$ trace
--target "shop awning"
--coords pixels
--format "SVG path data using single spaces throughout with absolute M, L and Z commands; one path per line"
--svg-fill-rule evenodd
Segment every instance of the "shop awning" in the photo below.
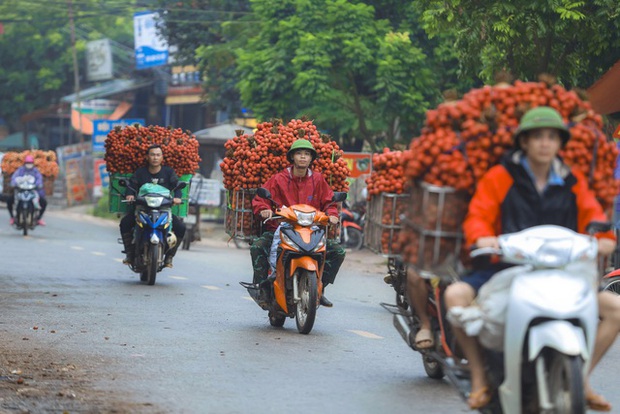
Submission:
M 153 83 L 151 80 L 125 79 L 116 79 L 102 84 L 81 90 L 79 94 L 80 101 L 84 101 L 94 99 L 106 97 L 148 86 Z M 61 98 L 61 102 L 74 103 L 77 98 L 75 93 Z
M 235 137 L 236 135 L 236 130 L 242 130 L 244 134 L 252 135 L 254 131 L 250 128 L 248 128 L 241 125 L 226 123 L 228 124 L 222 124 L 201 130 L 194 132 L 197 139 L 201 144 L 219 144 L 223 145 L 226 141 Z

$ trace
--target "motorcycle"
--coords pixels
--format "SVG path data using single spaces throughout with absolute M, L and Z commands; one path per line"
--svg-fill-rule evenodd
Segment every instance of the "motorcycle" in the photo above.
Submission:
M 358 250 L 363 247 L 363 233 L 364 213 L 343 207 L 340 214 L 341 229 L 340 238 L 340 242 L 343 247 Z
M 270 277 L 260 284 L 240 282 L 257 304 L 264 310 L 268 310 L 270 324 L 275 327 L 282 327 L 287 317 L 295 318 L 298 332 L 302 334 L 309 334 L 313 327 L 322 291 L 322 274 L 326 252 L 326 227 L 329 221 L 328 216 L 309 205 L 299 204 L 288 207 L 284 206 L 276 206 L 275 216 L 267 220 L 282 219 L 275 274 L 275 278 Z M 258 188 L 257 195 L 276 205 L 269 191 L 263 188 Z M 346 199 L 346 193 L 335 192 L 331 203 L 341 202 Z
M 25 237 L 27 235 L 29 230 L 33 230 L 37 225 L 37 219 L 40 208 L 39 199 L 39 195 L 34 176 L 30 175 L 24 175 L 15 179 L 16 183 L 15 190 L 15 227 L 22 230 Z
M 443 293 L 451 281 L 436 277 L 429 280 L 429 294 L 428 309 L 436 345 L 429 349 L 416 349 L 414 339 L 420 325 L 413 309 L 409 311 L 397 306 L 387 307 L 393 314 L 394 325 L 409 346 L 422 354 L 425 369 L 428 377 L 440 379 L 446 374 L 465 399 L 471 387 L 467 365 L 450 329 L 451 323 L 458 323 L 471 336 L 477 336 L 481 344 L 490 388 L 493 392 L 493 399 L 479 411 L 485 413 L 585 413 L 584 375 L 587 371 L 594 344 L 598 322 L 597 285 L 598 276 L 597 243 L 595 239 L 561 227 L 544 225 L 535 227 L 516 233 L 499 236 L 499 249 L 484 248 L 475 250 L 470 255 L 475 258 L 490 255 L 497 255 L 502 262 L 512 266 L 497 273 L 480 290 L 477 300 L 478 306 L 451 310 L 448 317 L 442 299 Z M 598 223 L 591 227 L 592 232 L 605 231 L 605 225 Z
M 132 245 L 135 247 L 133 263 L 128 264 L 132 271 L 140 274 L 140 280 L 149 285 L 154 285 L 157 273 L 163 270 L 165 253 L 176 245 L 177 240 L 172 228 L 172 219 L 171 208 L 173 204 L 173 194 L 175 190 L 184 188 L 188 183 L 180 181 L 173 191 L 157 184 L 148 183 L 141 186 L 134 201 L 135 207 L 135 219 L 136 223 Z M 132 189 L 125 180 L 120 180 L 118 185 Z

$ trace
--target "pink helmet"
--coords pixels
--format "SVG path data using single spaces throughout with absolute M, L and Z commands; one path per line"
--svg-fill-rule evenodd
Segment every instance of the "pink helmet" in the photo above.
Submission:
M 27 155 L 24 159 L 24 163 L 34 163 L 34 157 L 31 155 Z

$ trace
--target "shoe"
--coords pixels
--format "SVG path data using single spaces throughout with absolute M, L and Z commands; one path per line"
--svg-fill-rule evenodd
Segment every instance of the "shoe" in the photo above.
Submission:
M 320 305 L 326 307 L 333 307 L 333 303 L 328 300 L 324 295 L 321 295 L 320 300 Z
M 42 219 L 38 219 L 37 221 L 37 225 L 42 226 L 46 226 L 46 224 Z
M 173 263 L 172 265 L 173 257 L 167 256 L 166 256 L 164 260 L 164 268 L 173 268 Z
M 389 274 L 384 277 L 384 282 L 389 285 L 393 285 L 396 279 L 393 275 L 389 275 Z
M 587 393 L 585 399 L 586 397 L 586 405 L 590 410 L 604 412 L 608 412 L 612 410 L 612 406 L 602 395 L 593 393 Z
M 130 265 L 133 262 L 132 257 L 131 259 L 128 255 L 123 259 L 122 263 L 126 265 Z
M 489 404 L 491 400 L 491 395 L 490 391 L 488 387 L 483 387 L 477 391 L 470 393 L 467 401 L 470 409 L 475 410 L 482 408 Z
M 10 219 L 10 225 L 14 225 L 15 224 L 15 220 L 12 216 Z
M 431 331 L 425 328 L 419 330 L 415 337 L 415 347 L 418 349 L 428 349 L 433 347 L 434 343 Z

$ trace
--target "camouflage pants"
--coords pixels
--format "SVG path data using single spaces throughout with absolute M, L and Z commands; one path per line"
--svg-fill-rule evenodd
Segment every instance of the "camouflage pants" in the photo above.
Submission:
M 274 235 L 274 232 L 264 232 L 260 237 L 254 240 L 250 248 L 254 272 L 253 277 L 253 283 L 259 283 L 267 278 L 269 267 L 269 255 Z M 344 260 L 345 256 L 345 251 L 343 247 L 334 240 L 328 240 L 326 250 L 326 259 L 322 279 L 323 284 L 326 285 L 333 283 L 340 267 Z

